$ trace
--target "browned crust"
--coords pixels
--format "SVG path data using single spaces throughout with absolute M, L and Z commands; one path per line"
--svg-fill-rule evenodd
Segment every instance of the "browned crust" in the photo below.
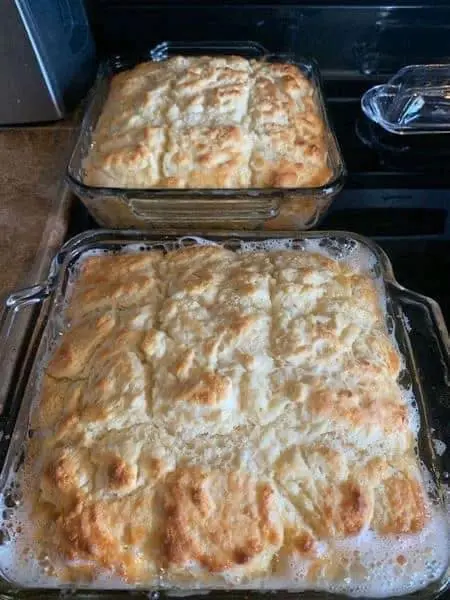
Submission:
M 423 490 L 416 479 L 411 477 L 406 473 L 398 473 L 386 479 L 377 493 L 377 498 L 379 501 L 375 503 L 374 525 L 375 529 L 381 533 L 387 535 L 406 533 L 416 533 L 422 530 L 426 521 L 426 512 L 423 497 Z
M 163 63 L 144 63 L 129 71 L 116 75 L 112 80 L 110 92 L 94 134 L 95 141 L 85 166 L 87 184 L 119 187 L 236 188 L 259 187 L 320 187 L 333 176 L 328 164 L 326 128 L 320 113 L 313 86 L 294 64 L 252 62 L 239 57 L 175 57 Z
M 276 567 L 278 553 L 316 559 L 320 541 L 349 538 L 369 528 L 385 536 L 420 532 L 427 520 L 425 494 L 416 463 L 406 406 L 396 379 L 400 368 L 399 357 L 386 333 L 376 288 L 372 280 L 325 256 L 308 252 L 236 253 L 215 246 L 184 248 L 166 255 L 147 253 L 114 257 L 90 257 L 81 268 L 68 311 L 72 319 L 44 374 L 40 405 L 33 419 L 34 434 L 26 464 L 27 478 L 37 484 L 32 500 L 40 547 L 60 561 L 87 561 L 90 565 L 79 576 L 94 576 L 96 569 L 105 568 L 132 582 L 152 580 L 160 567 L 174 580 L 197 578 L 202 580 L 230 571 L 244 577 L 271 574 Z M 77 577 L 71 565 L 66 577 Z
M 256 484 L 250 480 L 248 476 L 235 474 L 205 473 L 198 469 L 183 469 L 175 473 L 168 487 L 165 502 L 167 517 L 165 540 L 165 548 L 168 564 L 182 565 L 187 561 L 196 560 L 204 567 L 213 572 L 219 572 L 237 565 L 245 565 L 269 547 L 272 556 L 281 543 L 281 534 L 279 526 L 271 517 L 271 511 L 273 507 L 273 489 L 267 484 Z

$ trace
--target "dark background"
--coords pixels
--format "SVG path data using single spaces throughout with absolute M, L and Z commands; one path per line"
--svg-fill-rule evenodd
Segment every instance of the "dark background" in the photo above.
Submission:
M 146 49 L 163 40 L 256 40 L 274 52 L 294 52 L 314 56 L 319 63 L 324 76 L 329 79 L 350 80 L 385 78 L 406 64 L 450 61 L 450 2 L 393 2 L 391 6 L 357 1 L 343 3 L 335 2 L 291 2 L 284 0 L 275 3 L 262 0 L 244 3 L 233 0 L 222 2 L 184 2 L 169 0 L 163 2 L 92 0 L 87 5 L 99 55 Z

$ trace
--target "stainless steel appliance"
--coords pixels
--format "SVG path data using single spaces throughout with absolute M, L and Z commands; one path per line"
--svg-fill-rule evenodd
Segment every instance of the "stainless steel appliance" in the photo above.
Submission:
M 92 82 L 95 70 L 95 48 L 83 0 L 4 0 L 0 5 L 0 87 L 2 91 L 0 98 L 0 125 L 18 124 L 56 120 L 62 118 L 77 104 Z

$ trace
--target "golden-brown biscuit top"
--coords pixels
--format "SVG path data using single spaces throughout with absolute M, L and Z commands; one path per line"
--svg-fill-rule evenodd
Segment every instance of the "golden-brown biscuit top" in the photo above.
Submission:
M 95 186 L 138 188 L 211 188 L 222 189 L 260 187 L 317 187 L 326 183 L 331 177 L 327 154 L 327 134 L 314 88 L 297 65 L 247 60 L 239 56 L 221 57 L 174 57 L 162 62 L 141 64 L 129 71 L 120 73 L 112 78 L 109 94 L 94 132 L 92 148 L 85 162 L 86 183 Z
M 397 382 L 401 360 L 386 331 L 379 289 L 367 274 L 322 254 L 303 251 L 235 252 L 217 245 L 193 246 L 165 253 L 155 250 L 130 254 L 89 256 L 74 275 L 67 313 L 68 325 L 47 365 L 32 425 L 34 433 L 25 469 L 35 491 L 32 501 L 39 541 L 58 566 L 62 578 L 80 577 L 79 565 L 93 576 L 100 570 L 112 572 L 130 582 L 153 582 L 161 572 L 170 584 L 215 582 L 231 577 L 240 582 L 275 574 L 280 556 L 311 556 L 326 544 L 332 561 L 334 542 L 349 540 L 368 530 L 381 537 L 420 533 L 427 524 L 427 502 L 414 452 L 414 440 L 405 399 Z

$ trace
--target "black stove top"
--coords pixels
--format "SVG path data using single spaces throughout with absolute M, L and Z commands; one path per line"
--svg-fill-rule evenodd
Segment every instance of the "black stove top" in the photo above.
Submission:
M 369 120 L 361 110 L 360 100 L 363 94 L 374 82 L 341 82 L 334 81 L 326 83 L 329 112 L 345 158 L 349 173 L 348 186 L 415 188 L 425 187 L 433 189 L 450 187 L 450 172 L 446 167 L 450 159 L 450 134 L 434 134 L 401 136 L 387 132 Z

